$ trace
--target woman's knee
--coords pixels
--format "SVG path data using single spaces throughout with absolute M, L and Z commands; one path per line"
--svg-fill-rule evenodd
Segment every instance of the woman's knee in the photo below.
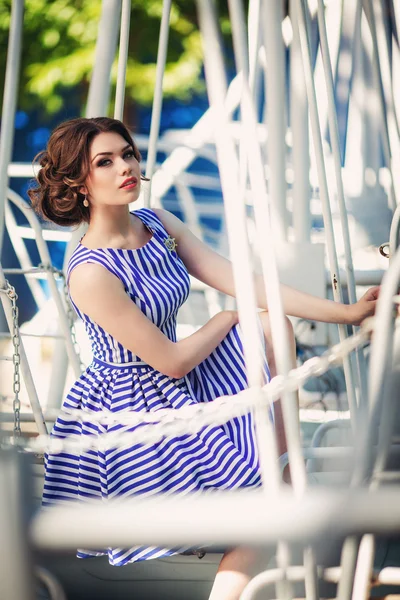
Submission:
M 254 548 L 247 546 L 238 546 L 225 553 L 220 566 L 221 570 L 235 570 L 245 572 L 253 577 L 258 573 L 266 568 L 273 555 L 273 549 L 267 548 Z
M 272 337 L 271 328 L 271 324 L 270 315 L 268 311 L 261 311 L 259 314 L 259 318 L 261 322 L 263 329 L 265 337 Z M 286 328 L 288 332 L 289 336 L 294 338 L 294 331 L 292 323 L 290 319 L 285 315 L 284 318 Z
M 275 359 L 273 345 L 271 325 L 270 315 L 268 311 L 263 311 L 259 313 L 259 317 L 263 330 L 266 346 L 266 353 L 268 361 L 270 364 L 275 366 Z M 287 334 L 287 339 L 290 349 L 293 366 L 295 366 L 296 358 L 296 344 L 293 326 L 291 320 L 286 316 L 284 316 L 285 323 Z

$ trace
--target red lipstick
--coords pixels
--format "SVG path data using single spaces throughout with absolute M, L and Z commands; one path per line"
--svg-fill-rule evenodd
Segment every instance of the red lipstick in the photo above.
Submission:
M 138 181 L 136 177 L 131 177 L 124 180 L 124 181 L 120 186 L 120 188 L 132 189 L 137 186 L 137 181 Z

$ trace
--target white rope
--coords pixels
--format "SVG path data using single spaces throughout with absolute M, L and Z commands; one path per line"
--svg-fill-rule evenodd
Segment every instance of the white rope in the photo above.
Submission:
M 373 326 L 373 317 L 365 320 L 359 332 L 334 346 L 321 356 L 311 358 L 301 366 L 291 371 L 286 378 L 282 376 L 275 377 L 260 390 L 246 389 L 233 396 L 222 396 L 209 403 L 199 403 L 176 409 L 162 409 L 152 412 L 121 411 L 117 412 L 106 411 L 64 410 L 56 413 L 64 419 L 77 420 L 111 426 L 117 424 L 128 427 L 142 426 L 135 431 L 120 431 L 86 435 L 72 434 L 63 439 L 44 435 L 40 435 L 29 443 L 26 449 L 35 452 L 49 452 L 55 454 L 66 451 L 83 451 L 95 448 L 113 448 L 127 445 L 155 443 L 166 437 L 192 434 L 207 426 L 219 426 L 234 418 L 242 416 L 261 406 L 269 406 L 285 393 L 297 390 L 302 384 L 312 376 L 320 376 L 332 366 L 343 361 L 348 354 L 367 341 Z

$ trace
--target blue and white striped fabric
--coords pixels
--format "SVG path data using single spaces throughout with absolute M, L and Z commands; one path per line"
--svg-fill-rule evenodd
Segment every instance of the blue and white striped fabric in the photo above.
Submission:
M 46 456 L 46 472 L 43 499 L 44 505 L 68 501 L 99 498 L 105 501 L 109 498 L 143 495 L 199 492 L 213 488 L 229 489 L 258 486 L 260 482 L 253 418 L 249 415 L 231 421 L 223 426 L 207 426 L 195 434 L 166 438 L 157 443 L 142 444 L 103 451 L 86 451 L 79 454 L 64 453 Z M 65 409 L 124 411 L 156 411 L 162 408 L 177 408 L 200 402 L 208 402 L 222 395 L 233 395 L 247 387 L 239 325 L 235 326 L 212 354 L 181 380 L 170 378 L 140 360 L 74 305 L 79 317 L 83 320 L 93 348 L 93 362 L 71 388 L 63 405 Z M 165 244 L 168 234 L 154 212 L 144 208 L 133 212 L 154 233 L 149 242 L 139 249 L 89 249 L 79 244 L 70 259 L 67 278 L 77 265 L 88 262 L 102 265 L 121 280 L 131 299 L 154 324 L 172 341 L 176 341 L 176 322 L 178 309 L 187 299 L 189 291 L 189 277 L 186 269 L 176 252 L 168 249 Z M 98 551 L 79 551 L 77 556 L 85 557 L 107 553 L 111 565 L 123 565 L 130 562 L 181 553 L 185 548 L 138 547 L 132 539 L 132 549 L 109 548 Z M 81 420 L 73 421 L 58 417 L 51 435 L 63 438 L 71 434 L 95 435 L 124 429 L 121 425 L 98 425 Z M 265 377 L 269 379 L 268 368 L 265 364 Z

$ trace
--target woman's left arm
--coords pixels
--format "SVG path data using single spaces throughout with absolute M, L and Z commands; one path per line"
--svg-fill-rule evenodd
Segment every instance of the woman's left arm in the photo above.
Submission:
M 232 263 L 214 251 L 196 237 L 183 222 L 167 211 L 155 208 L 155 212 L 162 222 L 168 232 L 177 241 L 177 252 L 191 275 L 213 288 L 231 296 L 235 296 L 235 288 L 233 274 Z M 348 305 L 317 297 L 301 292 L 281 283 L 282 299 L 285 313 L 289 315 L 317 321 L 358 325 L 364 319 L 374 313 L 379 287 L 370 288 L 357 303 Z M 257 301 L 258 307 L 268 310 L 268 306 L 262 274 L 254 274 Z

